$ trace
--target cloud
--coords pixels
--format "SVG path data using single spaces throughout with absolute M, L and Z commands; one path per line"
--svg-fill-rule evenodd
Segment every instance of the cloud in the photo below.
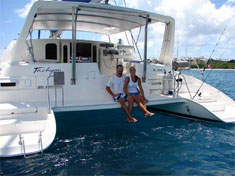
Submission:
M 228 0 L 227 3 L 235 3 L 235 0 Z
M 235 19 L 234 21 L 235 13 L 235 6 L 230 6 L 226 4 L 222 5 L 218 10 L 213 3 L 208 0 L 197 0 L 199 1 L 191 0 L 179 0 L 175 1 L 169 0 L 161 0 L 160 4 L 153 9 L 158 13 L 162 13 L 166 15 L 169 15 L 175 18 L 176 22 L 176 42 L 179 42 L 180 47 L 197 47 L 202 46 L 215 45 L 215 44 L 226 25 L 230 25 L 225 32 L 223 37 L 223 41 L 227 42 L 233 38 L 234 39 L 232 32 L 235 28 Z
M 213 3 L 209 0 L 186 0 L 176 0 L 178 1 L 170 0 L 145 0 L 147 1 L 139 0 L 126 0 L 127 7 L 139 9 L 157 13 L 171 16 L 175 19 L 176 23 L 175 40 L 175 47 L 178 41 L 181 52 L 180 55 L 185 55 L 185 51 L 187 47 L 188 55 L 195 56 L 199 56 L 204 55 L 205 57 L 209 57 L 224 28 L 227 27 L 222 37 L 214 54 L 215 57 L 219 57 L 228 44 L 233 40 L 235 40 L 234 32 L 235 30 L 235 5 L 234 7 L 235 0 L 228 0 L 218 8 L 216 8 L 216 4 Z M 152 45 L 147 47 L 153 50 L 149 54 L 155 55 L 160 52 L 161 47 L 156 49 L 153 47 L 159 46 L 162 41 L 162 36 L 164 29 L 164 25 L 155 24 L 149 27 L 149 41 Z M 233 47 L 229 47 L 231 48 L 227 52 L 227 57 L 230 53 L 230 58 L 234 58 L 235 53 L 232 51 Z M 140 48 L 142 48 L 144 39 L 142 32 L 140 39 Z M 123 6 L 123 0 L 116 0 L 117 4 Z
M 0 49 L 0 57 L 1 57 L 5 49 Z
M 16 9 L 15 11 L 18 15 L 19 17 L 24 18 L 26 17 L 30 9 L 34 2 L 38 1 L 36 0 L 31 0 L 31 2 L 26 4 L 23 8 L 19 9 Z

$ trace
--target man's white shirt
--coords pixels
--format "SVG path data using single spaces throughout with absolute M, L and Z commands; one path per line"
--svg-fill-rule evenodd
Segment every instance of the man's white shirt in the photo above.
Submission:
M 126 75 L 123 74 L 122 77 L 118 77 L 115 75 L 112 76 L 109 80 L 107 84 L 108 88 L 109 86 L 110 88 L 114 95 L 115 94 L 119 94 L 124 92 L 123 89 L 124 84 L 126 76 Z

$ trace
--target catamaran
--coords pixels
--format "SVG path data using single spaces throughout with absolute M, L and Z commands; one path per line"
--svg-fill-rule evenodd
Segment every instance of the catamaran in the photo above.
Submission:
M 139 10 L 98 3 L 92 3 L 68 1 L 38 1 L 34 3 L 28 15 L 21 31 L 17 39 L 12 41 L 6 49 L 0 59 L 0 157 L 25 156 L 36 153 L 42 152 L 52 144 L 56 134 L 56 120 L 54 112 L 85 111 L 121 108 L 119 104 L 113 101 L 105 89 L 108 79 L 115 73 L 117 64 L 123 64 L 126 75 L 131 66 L 135 66 L 137 75 L 142 79 L 145 95 L 149 101 L 147 106 L 156 111 L 182 117 L 199 120 L 231 123 L 235 122 L 235 102 L 219 90 L 193 77 L 185 75 L 180 70 L 189 69 L 188 63 L 179 61 L 172 64 L 174 44 L 175 20 L 171 17 Z M 116 43 L 103 41 L 83 40 L 77 40 L 77 31 L 89 32 L 108 35 L 107 36 L 142 27 L 144 28 L 144 54 L 143 62 L 135 53 L 137 47 L 133 45 L 124 45 L 120 42 Z M 159 63 L 151 63 L 147 61 L 148 26 L 155 23 L 163 23 L 165 27 Z M 61 34 L 69 30 L 73 34 L 70 39 L 61 38 Z M 49 31 L 50 36 L 42 38 L 40 31 Z

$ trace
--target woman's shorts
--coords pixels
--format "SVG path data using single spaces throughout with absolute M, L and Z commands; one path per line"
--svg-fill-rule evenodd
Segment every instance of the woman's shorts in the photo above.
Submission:
M 140 93 L 138 92 L 134 93 L 128 93 L 132 96 L 140 96 Z

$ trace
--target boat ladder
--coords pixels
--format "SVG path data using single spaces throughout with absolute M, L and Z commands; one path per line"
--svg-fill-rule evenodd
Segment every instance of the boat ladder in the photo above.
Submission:
M 20 135 L 19 133 L 19 145 L 21 145 L 21 150 L 22 150 L 24 154 L 24 158 L 30 158 L 30 157 L 26 155 L 26 150 L 24 138 L 21 133 Z M 43 152 L 43 146 L 42 139 L 42 135 L 41 131 L 39 131 L 38 138 L 38 145 L 39 149 L 41 152 L 42 154 Z M 38 155 L 39 154 L 36 154 L 32 156 Z

